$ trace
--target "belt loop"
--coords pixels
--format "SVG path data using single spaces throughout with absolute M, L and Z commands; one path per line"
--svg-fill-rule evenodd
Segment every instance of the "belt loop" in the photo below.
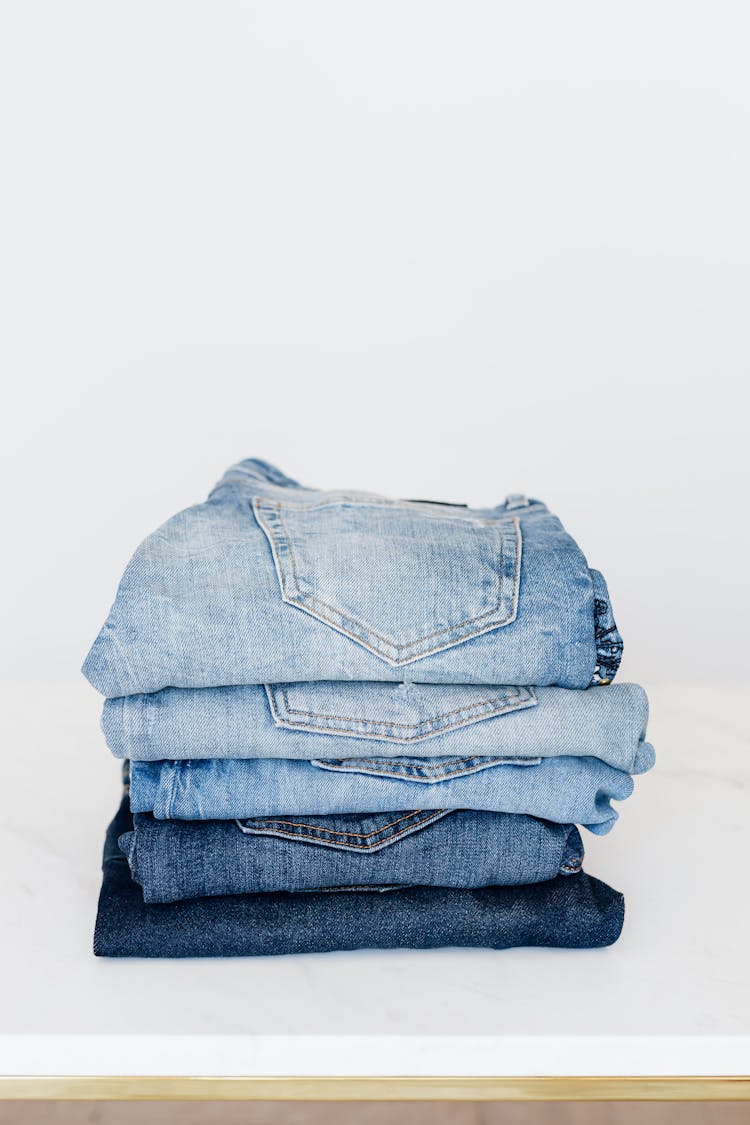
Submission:
M 522 494 L 509 494 L 505 500 L 505 506 L 508 510 L 512 510 L 530 506 L 530 502 L 526 496 Z

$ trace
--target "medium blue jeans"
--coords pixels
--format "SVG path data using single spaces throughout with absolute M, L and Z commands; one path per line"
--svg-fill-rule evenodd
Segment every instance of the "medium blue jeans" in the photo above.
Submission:
M 309 680 L 402 681 L 457 684 L 550 685 L 578 688 L 615 676 L 622 648 L 602 575 L 589 568 L 582 551 L 541 502 L 514 495 L 492 509 L 471 509 L 459 505 L 399 500 L 353 491 L 321 492 L 302 487 L 262 461 L 246 460 L 229 470 L 206 502 L 181 512 L 144 540 L 127 567 L 110 613 L 85 662 L 84 674 L 107 697 L 157 691 L 166 687 L 194 688 Z
M 527 688 L 508 686 L 395 684 L 321 681 L 190 690 L 173 689 L 106 700 L 102 723 L 107 742 L 116 756 L 138 760 L 220 758 L 283 758 L 308 759 L 400 756 L 411 753 L 451 757 L 470 755 L 514 757 L 591 756 L 631 773 L 644 752 L 648 707 L 645 691 L 633 683 L 577 691 L 553 687 Z
M 584 850 L 578 829 L 525 816 L 471 811 L 417 811 L 412 812 L 218 821 L 158 821 L 148 814 L 135 814 L 133 831 L 121 835 L 119 842 L 146 902 L 168 902 L 211 895 L 281 891 L 299 891 L 360 886 L 424 885 L 463 888 L 533 883 L 580 871 Z
M 132 880 L 127 862 L 118 847 L 118 838 L 132 829 L 132 818 L 124 801 L 108 832 L 104 850 L 103 876 L 94 937 L 94 951 L 97 956 L 165 958 L 264 955 L 372 948 L 432 948 L 448 946 L 503 948 L 522 946 L 589 948 L 611 945 L 620 935 L 624 913 L 623 895 L 582 872 L 531 885 L 464 889 L 417 887 L 381 893 L 363 890 L 231 895 L 160 904 L 145 904 L 140 888 Z
M 634 788 L 631 776 L 592 757 L 532 759 L 464 758 L 321 759 L 309 762 L 286 759 L 222 759 L 131 763 L 131 805 L 134 812 L 152 812 L 159 819 L 224 819 L 294 815 L 449 809 L 466 809 L 529 814 L 560 823 L 579 823 L 600 834 L 609 831 L 617 815 L 610 802 L 627 798 Z M 652 761 L 645 748 L 638 769 L 647 769 Z

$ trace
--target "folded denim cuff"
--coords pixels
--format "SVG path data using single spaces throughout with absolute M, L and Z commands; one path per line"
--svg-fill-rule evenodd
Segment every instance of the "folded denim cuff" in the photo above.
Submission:
M 591 686 L 610 683 L 614 678 L 619 668 L 623 651 L 623 642 L 615 622 L 606 583 L 602 574 L 596 570 L 590 569 L 594 594 L 594 631 L 596 655 L 596 664 L 592 678 Z
M 559 874 L 564 875 L 577 874 L 581 869 L 584 856 L 584 849 L 582 840 L 577 827 L 571 826 L 560 863 Z

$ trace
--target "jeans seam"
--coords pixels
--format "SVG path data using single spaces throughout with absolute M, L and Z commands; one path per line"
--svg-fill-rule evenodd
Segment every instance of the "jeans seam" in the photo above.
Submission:
M 512 694 L 504 697 L 494 696 L 448 711 L 437 713 L 413 723 L 398 722 L 367 718 L 360 716 L 346 716 L 292 707 L 285 684 L 265 684 L 267 694 L 278 692 L 282 697 L 287 714 L 326 720 L 355 723 L 363 725 L 378 726 L 389 729 L 398 728 L 415 730 L 428 724 L 495 704 L 501 705 L 492 711 L 492 716 L 507 710 L 519 709 L 518 704 L 525 704 L 538 701 L 532 688 L 515 687 L 508 689 Z M 477 721 L 476 717 L 468 716 L 465 725 Z
M 455 767 L 474 760 L 474 756 L 468 758 L 455 760 L 447 759 L 454 768 L 446 769 L 443 763 L 433 766 L 405 766 L 400 772 L 395 764 L 399 759 L 376 759 L 360 758 L 339 760 L 343 764 L 336 764 L 336 759 L 313 759 L 310 763 L 317 768 L 335 772 L 349 772 L 386 779 L 418 783 L 426 781 L 439 783 L 443 780 L 463 776 L 467 776 L 505 765 L 522 765 L 524 769 L 541 763 L 541 758 L 525 759 L 522 763 L 517 759 L 495 758 L 461 769 Z M 406 770 L 419 771 L 409 773 Z
M 308 833 L 292 833 L 274 829 L 267 832 L 258 832 L 242 829 L 247 835 L 272 835 L 280 838 L 297 842 L 301 841 L 316 843 L 322 843 L 340 850 L 351 850 L 372 851 L 389 845 L 408 835 L 412 834 L 415 830 L 425 828 L 431 823 L 445 815 L 448 810 L 435 810 L 435 815 L 407 826 L 383 840 L 379 840 L 369 844 L 341 843 Z
M 415 638 L 407 642 L 400 643 L 378 633 L 363 622 L 347 614 L 367 634 L 397 650 L 411 648 L 418 644 L 455 631 L 497 613 L 501 606 L 503 579 L 502 566 L 497 567 L 498 586 L 497 601 L 492 609 L 441 630 Z M 298 581 L 299 575 L 293 543 L 283 515 L 283 506 L 280 501 L 276 501 L 282 531 L 287 543 L 296 588 L 300 588 Z M 303 602 L 306 598 L 339 616 L 345 616 L 344 611 L 340 608 L 319 598 L 312 594 L 308 595 L 297 594 L 297 599 Z M 500 563 L 502 560 L 504 543 L 501 529 L 496 525 L 503 521 L 481 521 L 484 526 L 500 532 Z M 518 521 L 513 519 L 515 533 L 519 534 Z
M 455 635 L 468 626 L 479 622 L 484 618 L 497 614 L 501 607 L 502 597 L 502 584 L 505 580 L 504 569 L 504 543 L 501 535 L 498 575 L 499 587 L 498 601 L 494 609 L 441 631 L 403 643 L 395 642 L 378 634 L 364 623 L 312 595 L 294 594 L 289 593 L 277 547 L 278 531 L 265 519 L 261 519 L 261 503 L 269 504 L 277 510 L 277 516 L 282 526 L 282 534 L 289 552 L 295 583 L 298 576 L 292 542 L 281 514 L 282 502 L 254 496 L 253 507 L 256 518 L 268 537 L 283 600 L 306 611 L 363 646 L 369 651 L 394 666 L 411 663 L 513 622 L 517 617 L 522 549 L 522 535 L 520 521 L 516 518 L 494 521 L 485 521 L 485 526 L 496 526 L 503 522 L 512 524 L 514 535 L 513 587 L 510 613 L 503 619 L 491 624 L 477 627 L 464 635 Z M 430 649 L 407 656 L 399 655 L 392 657 L 367 641 L 374 637 L 399 654 L 439 635 L 447 635 L 448 639 Z M 356 623 L 362 631 L 362 637 L 344 627 L 341 620 L 337 621 L 310 607 L 308 602 L 314 602 L 330 610 L 341 619 L 348 618 Z M 312 506 L 297 506 L 305 509 Z

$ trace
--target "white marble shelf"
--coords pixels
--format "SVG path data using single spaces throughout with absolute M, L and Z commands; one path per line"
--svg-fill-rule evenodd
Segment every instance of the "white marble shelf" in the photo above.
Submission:
M 750 741 L 746 721 L 747 687 L 703 685 L 653 689 L 650 735 L 658 753 L 656 770 L 640 778 L 611 835 L 597 839 L 586 832 L 587 869 L 626 893 L 626 922 L 621 940 L 610 950 L 371 952 L 199 961 L 95 960 L 91 951 L 103 835 L 119 799 L 119 765 L 108 755 L 98 728 L 99 699 L 83 681 L 6 682 L 0 703 L 4 733 L 0 755 L 0 1075 L 175 1075 L 179 1076 L 518 1075 L 750 1075 Z

